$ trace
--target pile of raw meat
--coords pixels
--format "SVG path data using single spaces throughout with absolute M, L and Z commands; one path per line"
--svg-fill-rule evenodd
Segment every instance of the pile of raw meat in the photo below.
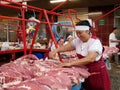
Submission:
M 85 67 L 75 67 L 63 68 L 59 67 L 59 65 L 61 62 L 53 60 L 47 59 L 49 60 L 40 60 L 35 56 L 31 54 L 30 54 L 17 59 L 18 60 L 12 61 L 9 63 L 5 64 L 0 67 L 0 90 L 71 90 L 71 86 L 74 84 L 80 84 L 83 80 L 83 79 L 87 78 L 90 74 Z
M 69 51 L 60 53 L 63 59 L 67 59 L 65 58 L 70 59 L 72 58 L 72 59 L 77 57 L 76 52 L 75 50 L 71 51 L 67 52 Z
M 112 47 L 104 46 L 103 58 L 105 59 L 110 57 L 111 56 L 116 53 L 118 53 L 119 49 L 115 47 Z

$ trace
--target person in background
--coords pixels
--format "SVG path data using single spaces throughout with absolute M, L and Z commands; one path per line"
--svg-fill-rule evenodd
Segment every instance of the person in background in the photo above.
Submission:
M 58 47 L 60 47 L 64 45 L 64 38 L 62 37 L 61 36 L 59 40 L 57 40 L 58 44 Z M 52 42 L 51 49 L 52 52 L 55 48 L 56 49 L 54 42 Z
M 111 90 L 110 87 L 111 87 L 110 84 L 111 86 L 109 75 L 102 57 L 103 49 L 103 47 L 99 39 L 92 36 L 91 32 L 90 31 L 92 24 L 92 20 L 90 19 L 86 20 L 84 20 L 77 23 L 75 28 L 76 32 L 77 38 L 73 39 L 72 42 L 65 45 L 54 50 L 50 52 L 49 51 L 49 56 L 50 58 L 54 58 L 55 54 L 59 52 L 63 52 L 67 51 L 76 50 L 76 52 L 78 59 L 70 62 L 63 62 L 58 66 L 63 67 L 81 66 L 83 65 L 87 67 L 89 72 L 91 73 L 91 77 L 90 75 L 87 79 L 86 78 L 84 83 L 83 85 L 85 89 L 86 90 Z M 95 75 L 92 75 L 93 74 Z
M 48 47 L 46 47 L 50 50 L 53 42 L 54 41 L 50 38 L 48 43 Z
M 119 32 L 118 31 L 117 27 L 114 27 L 112 33 L 110 33 L 109 38 L 109 47 L 117 47 L 119 45 L 120 41 L 120 40 L 117 39 L 115 35 Z
M 58 47 L 60 47 L 64 45 L 64 37 L 60 37 L 60 39 L 58 41 Z
M 119 49 L 118 53 L 119 51 L 120 53 L 120 39 L 119 41 L 116 37 L 116 33 L 117 35 L 118 31 L 117 27 L 114 27 L 112 33 L 110 33 L 109 38 L 109 47 L 115 47 Z M 116 61 L 114 59 L 114 55 L 112 55 L 113 61 Z
M 67 39 L 64 44 L 65 46 L 68 42 L 69 43 L 74 39 L 72 35 L 69 35 L 67 38 Z

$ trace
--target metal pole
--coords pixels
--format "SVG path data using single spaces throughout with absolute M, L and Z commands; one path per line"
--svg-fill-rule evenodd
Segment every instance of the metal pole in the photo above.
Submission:
M 25 56 L 27 51 L 26 40 L 26 28 L 25 24 L 26 26 L 25 22 L 24 18 L 25 20 L 25 11 L 24 7 L 21 11 L 22 15 L 22 23 L 23 35 L 24 48 L 24 54 Z
M 48 23 L 48 25 L 50 32 L 51 35 L 53 40 L 56 47 L 57 49 L 58 47 L 57 42 L 54 35 L 52 31 L 52 28 L 47 14 L 46 10 L 44 10 L 45 17 Z M 60 53 L 58 53 L 59 59 L 62 63 L 62 56 L 61 58 Z
M 39 24 L 37 23 L 36 29 L 34 35 L 33 34 L 32 44 L 30 48 L 29 54 L 33 53 L 32 52 L 33 45 L 35 41 L 39 28 L 39 27 L 41 23 Z M 41 22 L 42 16 L 42 12 L 41 12 L 38 18 L 38 20 L 40 20 Z
M 61 3 L 57 6 L 51 10 L 51 12 L 55 11 L 57 9 L 67 2 L 69 0 L 67 0 Z

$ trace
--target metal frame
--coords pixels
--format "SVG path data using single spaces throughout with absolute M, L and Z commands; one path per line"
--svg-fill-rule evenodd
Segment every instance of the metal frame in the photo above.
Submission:
M 93 21 L 95 24 L 95 26 L 97 21 L 101 19 L 114 12 L 118 9 L 120 8 L 120 6 L 117 6 L 117 7 L 113 9 L 105 14 L 100 16 L 93 20 Z M 93 31 L 92 29 L 94 36 L 96 36 L 96 31 L 98 31 L 98 27 L 96 26 L 94 28 L 93 26 Z
M 50 11 L 43 9 L 28 5 L 20 4 L 22 3 L 15 2 L 11 0 L 2 0 L 2 1 L 10 3 L 11 4 L 4 4 L 0 3 L 0 7 L 3 7 L 15 9 L 19 10 L 21 12 L 22 18 L 18 18 L 14 17 L 4 16 L 0 15 L 0 18 L 3 18 L 13 20 L 18 20 L 22 22 L 21 29 L 22 27 L 22 33 L 24 34 L 22 34 L 24 45 L 24 55 L 28 54 L 27 53 L 26 40 L 26 26 L 25 22 L 32 22 L 32 20 L 25 19 L 25 15 L 24 13 L 28 10 L 37 11 L 35 12 L 40 12 L 38 20 L 39 18 L 40 22 L 41 20 L 40 24 L 38 23 L 37 24 L 35 33 L 32 40 L 32 44 L 30 48 L 29 53 L 32 53 L 33 47 L 34 42 L 37 34 L 38 33 L 38 29 L 41 23 L 42 24 L 44 24 L 48 25 L 49 30 L 52 38 L 57 49 L 57 46 L 58 48 L 57 42 L 54 35 L 52 31 L 52 26 L 54 23 L 54 16 L 62 16 L 66 18 L 69 18 L 71 20 L 72 24 L 73 25 L 60 25 L 62 26 L 71 27 L 75 27 L 74 23 L 73 22 L 72 18 L 70 14 L 72 12 L 73 14 L 74 12 L 77 19 L 77 12 L 74 10 L 68 10 L 68 15 L 60 14 L 61 13 L 56 13 L 55 10 L 59 8 L 61 6 L 69 0 L 64 1 L 66 2 L 61 3 Z M 45 17 L 46 22 L 45 20 L 45 22 L 43 21 L 41 21 L 43 14 Z M 52 16 L 52 20 L 51 22 L 48 16 L 48 15 L 51 15 Z M 58 54 L 59 56 L 60 61 L 62 61 L 62 59 L 60 55 L 61 54 Z M 23 6 L 25 7 L 27 8 L 23 8 Z M 55 24 L 58 25 L 60 24 Z

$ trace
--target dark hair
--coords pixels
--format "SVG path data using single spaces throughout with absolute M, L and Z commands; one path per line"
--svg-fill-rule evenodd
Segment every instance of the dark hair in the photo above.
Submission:
M 91 27 L 90 23 L 86 20 L 84 20 L 79 22 L 75 25 L 78 26 L 87 26 Z
M 113 30 L 116 30 L 117 28 L 118 27 L 113 27 Z

